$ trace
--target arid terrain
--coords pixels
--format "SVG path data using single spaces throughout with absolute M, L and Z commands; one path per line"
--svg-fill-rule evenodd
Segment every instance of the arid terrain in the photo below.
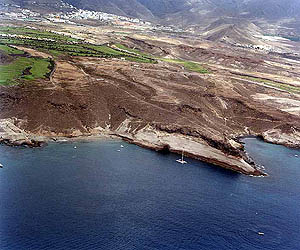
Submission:
M 55 140 L 60 137 L 72 137 L 98 135 L 115 135 L 135 144 L 161 151 L 169 151 L 187 155 L 210 163 L 250 175 L 262 175 L 261 171 L 246 155 L 238 138 L 242 136 L 255 135 L 260 136 L 267 141 L 293 147 L 300 147 L 300 59 L 287 53 L 273 53 L 256 49 L 235 47 L 222 43 L 199 39 L 193 35 L 178 36 L 161 33 L 153 34 L 107 27 L 80 26 L 63 24 L 48 28 L 45 24 L 29 24 L 38 29 L 50 28 L 68 35 L 75 34 L 91 44 L 103 44 L 126 54 L 126 58 L 120 56 L 114 58 L 64 54 L 52 54 L 36 46 L 7 44 L 11 47 L 25 52 L 25 56 L 37 58 L 49 58 L 55 63 L 50 67 L 47 77 L 34 79 L 29 81 L 20 78 L 16 84 L 0 87 L 0 124 L 2 141 L 11 144 L 30 144 L 37 145 L 46 138 Z M 8 64 L 15 59 L 14 55 L 1 54 L 1 64 Z M 6 23 L 5 26 L 18 26 L 20 23 Z M 114 44 L 120 44 L 124 47 L 116 48 Z M 139 60 L 150 60 L 150 64 Z

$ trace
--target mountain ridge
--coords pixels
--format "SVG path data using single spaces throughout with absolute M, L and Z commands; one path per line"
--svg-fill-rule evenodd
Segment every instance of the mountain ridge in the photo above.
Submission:
M 257 39 L 257 35 L 277 35 L 285 37 L 300 38 L 300 0 L 239 0 L 126 0 L 54 0 L 50 3 L 46 0 L 3 0 L 5 3 L 16 4 L 22 7 L 42 13 L 49 13 L 74 11 L 74 8 L 92 11 L 98 11 L 145 20 L 155 23 L 159 23 L 165 25 L 177 26 L 191 30 L 201 35 L 202 37 L 212 41 L 220 41 L 232 43 L 245 43 L 258 44 Z
M 212 16 L 216 17 L 225 16 L 251 18 L 263 18 L 268 19 L 300 17 L 300 1 L 296 0 L 263 0 L 265 1 L 257 0 L 179 0 L 101 0 L 54 0 L 49 3 L 49 1 L 43 0 L 3 0 L 3 3 L 7 3 L 16 4 L 25 8 L 37 8 L 37 6 L 41 6 L 45 9 L 48 5 L 48 10 L 52 11 L 65 3 L 72 5 L 75 7 L 88 10 L 101 11 L 114 14 L 123 15 L 145 19 L 164 19 L 171 15 L 175 14 L 179 16 L 192 15 L 197 15 L 201 21 L 201 16 Z

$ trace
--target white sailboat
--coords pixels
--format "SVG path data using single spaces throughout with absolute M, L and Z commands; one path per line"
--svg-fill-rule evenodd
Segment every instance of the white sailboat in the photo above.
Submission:
M 186 164 L 188 162 L 184 161 L 183 155 L 184 157 L 184 151 L 182 151 L 182 155 L 181 159 L 176 160 L 177 162 L 182 164 Z

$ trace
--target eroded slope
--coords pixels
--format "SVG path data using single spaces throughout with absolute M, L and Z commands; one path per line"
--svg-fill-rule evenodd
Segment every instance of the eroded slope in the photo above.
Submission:
M 262 135 L 271 141 L 292 146 L 299 146 L 300 120 L 297 107 L 300 98 L 298 94 L 289 89 L 285 90 L 280 86 L 271 86 L 271 83 L 293 85 L 297 89 L 298 65 L 289 66 L 289 62 L 276 57 L 250 53 L 229 53 L 221 47 L 217 49 L 206 49 L 186 44 L 172 45 L 162 42 L 128 39 L 125 45 L 138 48 L 159 58 L 157 63 L 144 63 L 125 61 L 125 58 L 103 58 L 71 56 L 58 56 L 55 61 L 55 66 L 48 79 L 39 79 L 29 82 L 21 80 L 19 85 L 7 87 L 0 87 L 0 119 L 18 118 L 10 121 L 26 132 L 37 135 L 54 137 L 105 134 L 115 134 L 131 142 L 157 150 L 177 152 L 184 150 L 187 155 L 227 168 L 247 174 L 257 175 L 262 174 L 246 157 L 240 144 L 234 140 L 239 135 Z M 205 64 L 209 74 L 194 73 L 183 63 L 173 58 L 180 58 Z M 285 72 L 286 67 L 290 67 L 288 76 Z M 31 49 L 26 51 L 39 55 Z M 251 75 L 257 69 L 256 75 Z

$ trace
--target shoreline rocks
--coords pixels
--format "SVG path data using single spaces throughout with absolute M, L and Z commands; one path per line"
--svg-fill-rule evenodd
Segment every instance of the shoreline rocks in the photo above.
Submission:
M 0 119 L 0 142 L 9 146 L 22 146 L 35 147 L 39 147 L 45 144 L 45 139 L 41 137 L 31 135 L 26 132 L 20 128 L 15 125 L 24 121 L 22 121 L 14 118 L 10 118 L 8 119 Z
M 257 168 L 253 161 L 249 160 L 244 153 L 240 153 L 240 156 L 228 154 L 225 153 L 220 150 L 213 147 L 203 140 L 196 138 L 179 134 L 170 134 L 155 130 L 148 126 L 141 130 L 137 131 L 134 135 L 127 133 L 120 133 L 116 135 L 121 137 L 124 140 L 130 143 L 161 152 L 170 152 L 180 154 L 183 152 L 185 156 L 200 160 L 224 168 L 248 175 L 257 176 L 266 176 L 266 174 Z M 236 143 L 235 146 L 239 146 Z
M 224 141 L 224 146 L 227 142 L 232 148 L 227 152 L 221 149 L 217 149 L 201 138 L 175 133 L 169 133 L 155 129 L 149 125 L 133 133 L 129 133 L 125 130 L 109 131 L 103 131 L 99 134 L 88 134 L 84 135 L 67 137 L 54 136 L 39 136 L 31 134 L 20 128 L 26 121 L 14 118 L 0 119 L 0 142 L 10 146 L 19 146 L 38 147 L 42 146 L 48 141 L 60 142 L 59 138 L 64 138 L 68 141 L 84 139 L 91 140 L 95 138 L 120 138 L 128 142 L 139 146 L 157 151 L 166 153 L 170 152 L 180 154 L 183 152 L 186 157 L 190 157 L 208 163 L 250 176 L 266 176 L 267 174 L 262 171 L 248 155 L 244 150 L 242 143 L 238 140 L 243 136 L 228 139 L 228 142 Z M 297 132 L 291 135 L 282 132 L 280 129 L 265 132 L 261 137 L 266 141 L 291 147 L 296 147 L 300 145 L 300 136 Z
M 261 137 L 264 141 L 275 144 L 282 145 L 292 148 L 300 148 L 300 132 L 296 130 L 291 131 L 290 133 L 286 133 L 284 132 L 280 129 L 272 129 L 262 133 Z

